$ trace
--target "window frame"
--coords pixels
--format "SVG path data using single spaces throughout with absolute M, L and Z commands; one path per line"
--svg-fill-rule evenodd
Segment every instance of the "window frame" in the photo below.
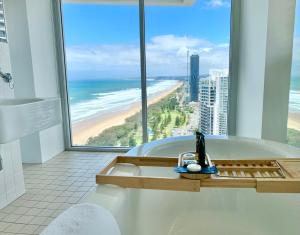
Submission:
M 76 146 L 72 145 L 72 132 L 69 105 L 67 74 L 67 68 L 65 52 L 65 46 L 62 9 L 62 0 L 52 1 L 54 28 L 55 36 L 56 40 L 57 66 L 59 77 L 59 84 L 61 99 L 63 125 L 65 150 L 70 151 L 110 152 L 128 152 L 132 147 L 118 147 L 96 146 Z M 235 135 L 236 124 L 237 83 L 238 85 L 238 60 L 239 36 L 240 0 L 231 0 L 230 19 L 230 34 L 229 57 L 229 75 L 230 79 L 228 99 L 228 115 L 227 120 L 228 135 Z M 144 0 L 139 0 L 139 14 L 140 48 L 141 85 L 142 113 L 143 143 L 148 143 L 147 122 L 147 84 L 146 65 L 145 30 L 145 11 Z

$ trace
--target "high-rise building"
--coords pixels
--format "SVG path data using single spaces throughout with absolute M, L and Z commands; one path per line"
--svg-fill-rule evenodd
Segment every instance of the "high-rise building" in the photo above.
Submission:
M 215 81 L 213 80 L 208 76 L 209 77 L 203 78 L 200 81 L 200 94 L 199 98 L 200 108 L 200 120 L 199 127 L 202 133 L 206 135 L 211 135 L 213 134 L 214 126 L 214 111 L 216 95 L 216 90 Z
M 199 90 L 199 55 L 191 55 L 190 60 L 190 74 L 189 87 L 190 97 L 190 101 L 198 102 Z
M 216 82 L 216 99 L 215 108 L 214 125 L 214 129 L 213 134 L 216 135 L 226 135 L 227 133 L 227 126 L 228 104 L 228 70 L 212 70 L 211 72 L 210 70 L 210 75 Z
M 227 135 L 227 125 L 228 103 L 228 70 L 210 70 L 208 78 L 201 79 L 200 84 L 200 92 L 199 96 L 200 108 L 200 120 L 199 127 L 202 132 L 207 135 Z

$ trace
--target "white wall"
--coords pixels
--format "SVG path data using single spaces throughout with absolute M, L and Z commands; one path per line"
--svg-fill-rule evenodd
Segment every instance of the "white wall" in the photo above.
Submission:
M 236 124 L 236 135 L 257 138 L 263 138 L 282 142 L 286 141 L 288 106 L 290 75 L 291 67 L 294 18 L 295 0 L 288 0 L 284 1 L 278 0 L 241 0 L 241 7 L 240 22 L 239 61 Z
M 22 98 L 27 97 L 29 98 L 34 97 L 34 88 L 33 73 L 31 55 L 30 47 L 28 43 L 29 39 L 28 26 L 26 8 L 26 1 L 10 0 L 5 0 L 6 16 L 8 38 L 9 40 L 9 48 L 10 52 L 13 77 L 15 81 L 15 98 Z
M 55 37 L 53 24 L 52 11 L 52 5 L 50 0 L 26 0 L 27 15 L 28 21 L 31 50 L 33 72 L 34 74 L 34 81 L 35 95 L 38 97 L 55 97 L 59 96 L 58 81 L 55 44 Z
M 0 145 L 0 154 L 2 157 L 3 167 L 3 171 L 0 171 L 0 209 L 16 199 L 20 196 L 25 193 L 25 186 L 23 173 L 21 156 L 19 140 L 6 144 Z
M 0 209 L 7 205 L 25 192 L 25 188 L 21 157 L 20 149 L 20 145 L 19 141 L 14 141 L 14 142 L 0 145 L 0 157 L 2 160 L 2 168 L 3 168 L 0 172 Z M 0 42 L 0 68 L 2 72 L 7 73 L 11 73 L 11 61 L 8 43 Z M 14 90 L 10 89 L 7 83 L 4 83 L 2 79 L 0 79 L 0 98 L 14 98 Z M 1 126 L 0 129 L 1 132 Z
M 291 70 L 293 46 L 295 12 L 296 0 L 269 0 L 268 34 L 266 52 L 265 78 L 263 104 L 263 120 L 262 124 L 263 128 L 262 133 L 262 138 L 283 142 L 286 142 L 287 129 L 288 109 L 290 85 Z
M 8 9 L 8 17 L 7 21 L 8 25 L 8 32 L 11 38 L 9 45 L 11 53 L 12 65 L 12 70 L 15 81 L 15 95 L 17 98 L 50 97 L 59 97 L 58 77 L 54 30 L 54 26 L 52 16 L 52 7 L 51 0 L 6 0 Z M 51 158 L 64 150 L 63 129 L 61 124 L 42 131 L 25 137 L 21 139 L 21 145 L 23 162 L 30 163 L 41 163 Z M 34 151 L 31 149 L 34 145 Z
M 240 33 L 240 50 L 239 55 L 240 59 L 239 66 L 239 82 L 237 104 L 238 115 L 237 116 L 237 135 L 257 138 L 260 138 L 262 119 L 262 113 L 263 105 L 262 103 L 264 83 L 264 68 L 266 45 L 268 1 L 269 0 L 254 0 L 248 1 L 242 1 L 241 8 Z
M 1 43 L 0 41 L 0 68 L 2 72 L 11 72 L 10 56 L 9 52 L 9 48 L 7 43 Z M 4 83 L 1 79 L 0 84 L 0 98 L 13 98 L 14 96 L 14 90 L 10 89 L 7 83 Z
M 36 97 L 56 97 L 60 96 L 59 92 L 57 64 L 55 42 L 53 15 L 51 0 L 26 0 L 30 40 L 33 65 L 34 77 L 35 93 Z M 42 162 L 46 161 L 64 150 L 63 130 L 62 125 L 58 125 L 42 131 L 39 134 L 41 150 Z

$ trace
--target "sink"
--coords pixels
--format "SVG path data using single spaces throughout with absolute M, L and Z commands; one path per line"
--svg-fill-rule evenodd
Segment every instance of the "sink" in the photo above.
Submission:
M 4 144 L 39 131 L 49 128 L 62 122 L 60 103 L 60 98 L 33 98 L 31 99 L 0 99 L 0 144 Z
M 0 99 L 0 106 L 6 106 L 17 105 L 33 103 L 41 101 L 43 101 L 43 99 L 39 98 L 34 98 L 30 99 Z

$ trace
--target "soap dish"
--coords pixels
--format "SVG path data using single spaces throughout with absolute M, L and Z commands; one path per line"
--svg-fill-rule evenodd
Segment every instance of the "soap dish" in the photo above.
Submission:
M 188 171 L 187 167 L 184 166 L 174 167 L 175 172 L 182 174 L 182 173 L 195 174 L 214 174 L 218 173 L 218 170 L 216 166 L 210 166 L 204 167 L 198 172 L 192 172 Z
M 212 165 L 212 166 L 203 167 L 200 172 L 189 172 L 187 169 L 187 167 L 183 166 L 176 167 L 174 168 L 175 172 L 179 173 L 181 177 L 187 178 L 190 179 L 198 179 L 209 178 L 211 175 L 219 173 L 218 172 L 218 170 L 216 166 Z
M 188 171 L 187 166 L 183 166 L 182 162 L 183 160 L 183 156 L 187 154 L 195 154 L 192 152 L 186 152 L 188 153 L 183 153 L 179 155 L 179 157 L 178 166 L 174 168 L 174 171 L 178 173 L 183 177 L 191 179 L 197 179 L 206 178 L 210 177 L 210 175 L 219 173 L 218 172 L 218 170 L 216 166 L 212 163 L 208 154 L 206 154 L 206 162 L 207 166 L 206 167 L 202 167 L 200 171 L 198 172 L 192 172 Z

